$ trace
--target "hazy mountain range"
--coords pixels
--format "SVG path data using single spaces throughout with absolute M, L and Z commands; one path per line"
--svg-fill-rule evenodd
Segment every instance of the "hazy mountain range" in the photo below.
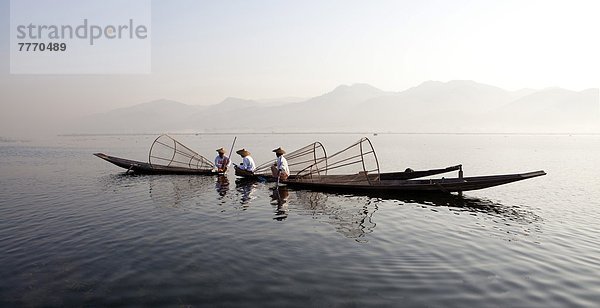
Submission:
M 531 89 L 509 91 L 493 86 L 470 81 L 452 81 L 446 82 L 429 81 L 401 92 L 386 92 L 367 84 L 342 85 L 323 95 L 307 99 L 289 98 L 278 100 L 253 100 L 237 98 L 228 98 L 217 104 L 206 106 L 196 106 L 163 99 L 85 117 L 69 124 L 66 133 L 140 133 L 185 132 L 311 132 L 323 131 L 412 132 L 452 133 L 469 132 L 600 132 L 600 109 L 599 88 L 593 88 L 578 92 L 559 88 Z

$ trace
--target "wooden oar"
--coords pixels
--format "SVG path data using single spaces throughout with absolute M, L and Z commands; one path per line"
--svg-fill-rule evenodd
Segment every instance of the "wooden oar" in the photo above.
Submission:
M 279 187 L 280 181 L 280 176 L 281 170 L 279 168 L 278 161 L 276 160 L 275 166 L 277 169 L 277 178 L 276 189 L 280 188 Z
M 234 136 L 234 138 L 229 154 L 227 164 L 228 166 L 230 161 L 231 161 L 231 157 L 232 153 L 237 137 L 238 136 Z

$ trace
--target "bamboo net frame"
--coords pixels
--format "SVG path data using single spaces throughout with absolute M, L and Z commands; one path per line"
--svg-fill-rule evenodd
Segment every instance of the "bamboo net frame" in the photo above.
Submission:
M 149 153 L 149 162 L 152 167 L 174 167 L 198 170 L 210 170 L 214 168 L 212 162 L 184 145 L 170 136 L 165 134 L 163 134 L 156 138 L 151 147 Z
M 315 142 L 294 151 L 284 155 L 288 163 L 290 170 L 290 175 L 293 176 L 308 167 L 313 165 L 324 166 L 322 171 L 318 169 L 314 171 L 318 174 L 326 174 L 327 156 L 324 146 L 319 142 Z M 254 173 L 260 175 L 271 176 L 271 167 L 274 163 L 274 161 L 270 161 L 258 166 Z
M 325 165 L 317 162 L 304 168 L 296 174 L 297 176 L 290 181 L 305 182 L 313 182 L 345 184 L 366 183 L 371 185 L 380 181 L 380 174 L 379 165 L 376 153 L 369 138 L 364 137 L 346 148 L 328 157 Z

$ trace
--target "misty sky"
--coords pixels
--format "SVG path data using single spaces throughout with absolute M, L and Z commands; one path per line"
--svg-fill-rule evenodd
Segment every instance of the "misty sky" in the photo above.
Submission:
M 399 91 L 428 80 L 467 79 L 515 90 L 525 87 L 538 88 L 557 86 L 577 91 L 600 85 L 600 42 L 598 38 L 600 1 L 288 1 L 152 1 L 152 73 L 144 75 L 9 75 L 9 0 L 0 0 L 0 20 L 3 30 L 0 37 L 0 136 L 15 134 L 31 126 L 48 127 L 67 118 L 114 109 L 160 98 L 167 98 L 190 104 L 214 104 L 229 96 L 255 99 L 292 96 L 308 97 L 322 94 L 341 84 L 367 83 L 384 90 Z

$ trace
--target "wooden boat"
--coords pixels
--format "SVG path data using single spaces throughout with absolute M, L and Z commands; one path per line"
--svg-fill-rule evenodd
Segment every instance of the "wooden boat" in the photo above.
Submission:
M 525 173 L 485 176 L 463 177 L 462 165 L 458 165 L 441 169 L 417 171 L 408 170 L 404 172 L 380 173 L 379 164 L 374 148 L 368 138 L 362 138 L 357 142 L 323 160 L 316 161 L 312 164 L 295 173 L 282 183 L 292 186 L 317 190 L 340 190 L 352 192 L 364 191 L 379 192 L 460 192 L 487 188 L 531 178 L 545 175 L 545 171 L 537 171 Z M 422 179 L 416 179 L 428 176 L 445 173 L 452 171 L 458 171 L 458 178 Z
M 103 153 L 96 153 L 92 154 L 115 165 L 136 173 L 143 174 L 185 174 L 208 175 L 215 175 L 218 173 L 210 169 L 195 169 L 178 167 L 157 165 L 152 165 L 149 163 L 116 157 L 107 155 Z
M 333 179 L 330 175 L 326 178 L 313 177 L 310 181 L 301 179 L 289 179 L 281 182 L 293 187 L 296 187 L 317 190 L 348 191 L 352 192 L 361 191 L 384 192 L 443 192 L 447 193 L 468 191 L 482 189 L 497 186 L 540 176 L 546 175 L 545 171 L 536 171 L 527 173 L 455 178 L 427 179 L 415 180 L 395 180 L 393 179 L 374 181 L 363 180 L 359 182 L 356 178 L 365 177 L 362 175 L 351 176 L 343 175 Z
M 444 168 L 425 170 L 410 170 L 399 172 L 380 173 L 379 175 L 368 175 L 374 179 L 378 176 L 381 180 L 404 180 L 420 178 L 428 176 L 441 174 L 459 170 L 463 165 L 457 165 Z M 270 174 L 262 173 L 253 173 L 235 168 L 235 175 L 245 179 L 251 180 L 272 182 L 276 182 L 276 177 L 274 177 Z M 339 176 L 333 175 L 321 175 L 320 179 L 334 179 Z M 289 179 L 293 179 L 298 176 L 295 174 L 291 174 Z
M 462 167 L 462 165 L 455 165 L 457 166 L 452 166 L 444 168 L 438 169 L 425 170 L 415 171 L 408 169 L 406 171 L 400 172 L 380 173 L 378 177 L 382 180 L 404 180 L 420 178 L 428 176 L 441 174 L 460 170 Z
M 213 168 L 213 164 L 205 158 L 182 144 L 171 137 L 167 135 L 162 135 L 155 139 L 149 150 L 149 162 L 144 162 L 126 159 L 107 155 L 103 153 L 95 153 L 94 155 L 113 164 L 135 173 L 148 174 L 182 174 L 205 175 L 213 175 L 218 174 Z

